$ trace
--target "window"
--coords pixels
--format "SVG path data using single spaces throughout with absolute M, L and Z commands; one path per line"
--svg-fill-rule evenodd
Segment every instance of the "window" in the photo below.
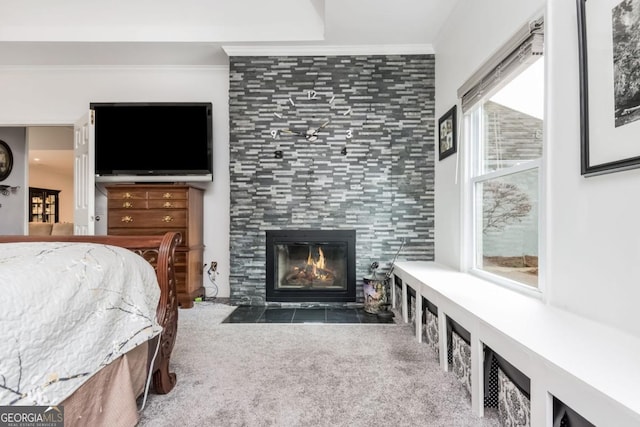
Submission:
M 539 229 L 541 162 L 543 151 L 544 83 L 544 61 L 542 55 L 542 21 L 528 27 L 524 43 L 519 37 L 516 47 L 509 50 L 497 64 L 462 96 L 465 146 L 467 154 L 466 205 L 468 236 L 465 246 L 468 267 L 471 271 L 499 282 L 538 288 L 539 245 L 540 233 Z

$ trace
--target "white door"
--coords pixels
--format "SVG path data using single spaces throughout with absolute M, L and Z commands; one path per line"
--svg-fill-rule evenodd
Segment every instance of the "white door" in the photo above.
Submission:
M 94 154 L 95 150 L 94 137 L 93 111 L 90 111 L 74 124 L 74 234 L 79 235 L 91 235 L 95 234 L 95 171 Z

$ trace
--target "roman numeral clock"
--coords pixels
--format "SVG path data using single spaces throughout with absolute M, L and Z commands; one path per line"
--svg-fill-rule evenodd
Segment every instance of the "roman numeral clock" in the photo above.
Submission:
M 347 154 L 346 144 L 353 136 L 353 131 L 351 125 L 351 116 L 352 110 L 346 101 L 343 95 L 336 95 L 332 91 L 308 90 L 303 92 L 290 93 L 288 97 L 284 96 L 276 101 L 276 106 L 273 116 L 273 122 L 270 132 L 272 140 L 289 139 L 293 138 L 308 143 L 325 143 L 331 141 L 338 141 L 344 144 L 340 152 L 343 156 Z M 280 150 L 275 150 L 275 158 L 282 158 L 284 153 Z

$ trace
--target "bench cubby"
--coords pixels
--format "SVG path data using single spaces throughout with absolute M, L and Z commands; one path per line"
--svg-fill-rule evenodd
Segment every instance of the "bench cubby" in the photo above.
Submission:
M 530 425 L 536 427 L 554 427 L 554 399 L 563 402 L 564 412 L 578 415 L 591 425 L 640 426 L 640 338 L 543 302 L 541 294 L 519 292 L 433 262 L 425 261 L 405 261 L 394 263 L 392 306 L 402 313 L 403 322 L 410 323 L 410 312 L 415 312 L 415 337 L 419 342 L 428 341 L 422 327 L 428 322 L 429 303 L 436 307 L 439 363 L 443 371 L 453 369 L 448 360 L 449 342 L 454 340 L 447 330 L 451 319 L 469 333 L 468 340 L 471 362 L 470 376 L 468 382 L 471 395 L 471 409 L 477 416 L 483 416 L 485 409 L 485 377 L 491 375 L 491 371 L 485 372 L 485 361 L 487 348 L 519 372 L 529 383 L 528 389 L 513 375 L 500 368 L 509 387 L 529 399 Z M 415 293 L 415 298 L 406 299 Z

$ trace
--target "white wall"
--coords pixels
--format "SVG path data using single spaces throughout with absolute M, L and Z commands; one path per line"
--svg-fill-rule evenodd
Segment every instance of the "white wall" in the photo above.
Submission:
M 24 219 L 27 214 L 26 205 L 27 207 L 28 189 L 25 185 L 25 179 L 27 158 L 25 150 L 26 130 L 24 127 L 18 127 L 4 128 L 0 127 L 0 140 L 4 141 L 9 147 L 11 151 L 13 159 L 13 165 L 12 170 L 4 180 L 0 181 L 0 185 L 5 185 L 16 188 L 15 192 L 10 190 L 7 196 L 0 194 L 0 234 L 13 235 L 18 235 L 25 234 L 26 230 L 26 222 Z
M 15 125 L 71 125 L 88 110 L 90 102 L 143 101 L 155 102 L 170 101 L 213 102 L 214 178 L 212 183 L 205 183 L 204 210 L 204 238 L 205 246 L 204 259 L 207 264 L 213 260 L 218 262 L 217 284 L 220 289 L 218 296 L 228 296 L 229 248 L 228 107 L 228 67 L 201 67 L 185 68 L 163 67 L 4 67 L 0 69 L 0 126 Z M 205 285 L 208 295 L 212 294 L 213 288 L 205 276 Z
M 640 185 L 640 170 L 636 170 L 588 178 L 580 176 L 580 145 L 578 69 L 575 8 L 571 2 L 552 0 L 548 8 L 552 26 L 550 31 L 555 44 L 548 49 L 550 92 L 553 96 L 549 102 L 548 127 L 550 137 L 548 163 L 548 233 L 550 240 L 548 247 L 548 293 L 550 303 L 594 318 L 640 336 L 640 310 L 636 307 L 640 297 L 640 201 L 637 196 Z
M 546 226 L 542 228 L 546 237 L 544 279 L 546 284 L 545 299 L 550 304 L 640 336 L 640 311 L 635 307 L 640 299 L 640 223 L 639 219 L 640 202 L 635 195 L 640 187 L 640 169 L 586 179 L 580 175 L 580 138 L 576 2 L 563 0 L 533 1 L 491 0 L 481 1 L 461 0 L 436 42 L 436 118 L 457 102 L 457 89 L 474 71 L 524 23 L 546 8 L 545 28 L 546 38 L 547 106 L 545 143 L 546 191 Z M 436 164 L 436 261 L 459 269 L 461 252 L 460 185 L 456 181 L 456 162 L 460 152 Z
M 436 52 L 436 118 L 440 117 L 454 105 L 458 103 L 457 90 L 467 79 L 525 23 L 538 13 L 542 13 L 545 2 L 541 0 L 530 1 L 490 0 L 480 2 L 471 0 L 460 0 L 444 26 L 434 45 Z M 463 150 L 461 144 L 463 133 L 458 131 L 459 139 L 458 150 L 456 154 L 436 163 L 435 220 L 436 261 L 457 268 L 461 266 L 461 189 L 460 182 L 462 162 L 460 155 Z M 462 117 L 458 113 L 458 124 L 461 131 Z

